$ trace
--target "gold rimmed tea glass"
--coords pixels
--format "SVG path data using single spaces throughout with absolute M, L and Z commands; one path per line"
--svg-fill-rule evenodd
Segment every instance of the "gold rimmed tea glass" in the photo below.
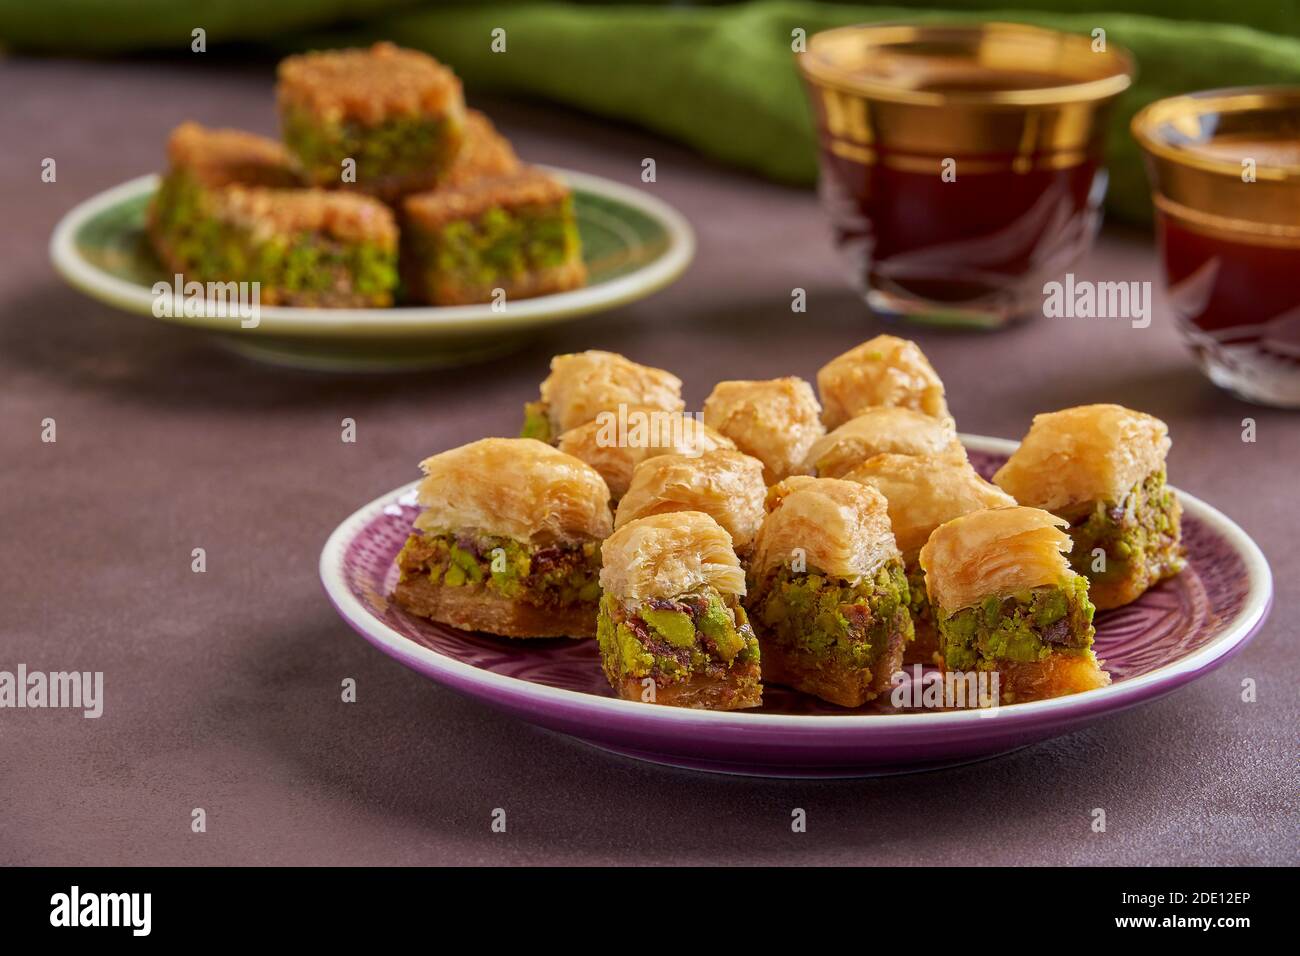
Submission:
M 839 245 L 870 308 L 880 314 L 949 325 L 996 327 L 1041 309 L 1043 283 L 1059 276 L 1087 251 L 1097 231 L 1106 183 L 1103 155 L 1108 115 L 1115 99 L 1132 82 L 1132 60 L 1124 50 L 1081 36 L 1004 22 L 961 25 L 882 24 L 846 27 L 815 34 L 798 61 L 811 101 L 820 147 L 820 191 Z
M 1300 87 L 1258 87 L 1206 91 L 1157 101 L 1135 115 L 1130 129 L 1146 156 L 1169 299 L 1185 338 L 1211 381 L 1250 401 L 1293 408 L 1300 407 Z

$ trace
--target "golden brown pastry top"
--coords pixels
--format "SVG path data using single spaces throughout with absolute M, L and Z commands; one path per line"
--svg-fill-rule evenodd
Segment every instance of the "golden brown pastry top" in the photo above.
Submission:
M 815 571 L 854 582 L 875 573 L 885 561 L 901 556 L 890 527 L 886 501 L 874 488 L 838 479 L 795 476 L 769 489 L 768 512 L 756 536 L 751 567 L 757 579 L 783 566 L 790 567 L 801 557 L 804 568 Z
M 879 335 L 833 359 L 817 373 L 817 383 L 823 407 L 823 423 L 832 430 L 872 406 L 893 406 L 913 409 L 937 418 L 950 418 L 944 395 L 944 385 L 916 343 L 889 335 Z
M 642 462 L 664 454 L 698 454 L 719 449 L 734 449 L 734 444 L 690 415 L 637 406 L 628 408 L 625 415 L 601 412 L 595 420 L 563 433 L 556 442 L 559 449 L 580 459 L 595 468 L 605 480 L 614 499 L 619 500 L 627 491 L 635 468 Z
M 981 477 L 967 460 L 949 457 L 882 454 L 868 459 L 845 475 L 845 479 L 874 487 L 885 496 L 894 535 L 905 560 L 911 564 L 935 528 L 947 521 L 976 510 L 1016 505 L 1016 500 Z
M 1020 446 L 992 479 L 1020 503 L 1058 513 L 1074 511 L 1098 501 L 1121 502 L 1132 487 L 1148 475 L 1163 468 L 1170 443 L 1165 423 L 1155 417 L 1112 404 L 1093 404 L 1037 415 Z
M 461 83 L 451 70 L 426 54 L 381 41 L 368 48 L 339 49 L 296 54 L 281 61 L 277 71 L 277 97 L 280 107 L 307 110 L 325 120 L 354 120 L 371 126 L 393 116 L 464 115 Z
M 634 469 L 630 485 L 618 505 L 613 526 L 617 529 L 631 521 L 651 515 L 695 510 L 710 515 L 730 534 L 736 549 L 747 550 L 763 518 L 766 491 L 762 462 L 739 451 L 720 449 L 696 456 L 665 454 L 643 461 Z
M 419 484 L 417 500 L 424 509 L 414 522 L 417 529 L 436 533 L 469 531 L 505 537 L 535 545 L 606 538 L 612 529 L 608 489 L 599 474 L 585 463 L 535 439 L 486 438 L 433 456 L 420 463 L 427 477 Z
M 990 596 L 1004 598 L 1019 591 L 1040 586 L 1059 584 L 1073 575 L 1063 554 L 1072 546 L 1064 520 L 1039 509 L 1017 506 L 975 511 L 941 524 L 920 551 L 919 562 L 925 573 L 926 586 L 931 602 L 948 613 L 976 604 Z
M 170 134 L 167 145 L 170 168 L 174 171 L 185 170 L 204 186 L 213 188 L 231 185 L 253 187 L 292 188 L 301 184 L 301 179 L 287 149 L 278 141 L 233 128 L 209 128 L 191 120 L 178 125 Z
M 821 409 L 810 385 L 796 376 L 769 380 L 736 380 L 719 382 L 704 403 L 703 411 L 705 423 L 733 441 L 740 450 L 760 460 L 764 467 L 764 480 L 770 485 L 801 471 L 809 449 L 825 432 L 820 420 Z
M 590 350 L 579 353 L 557 355 L 552 360 L 550 373 L 540 386 L 540 399 L 546 406 L 553 434 L 557 435 L 593 420 L 603 411 L 616 411 L 620 405 L 649 407 L 669 411 L 682 411 L 685 407 L 680 395 L 682 383 L 679 378 L 666 371 L 638 364 L 617 353 Z
M 437 189 L 407 196 L 401 205 L 408 225 L 428 230 L 438 230 L 449 223 L 479 216 L 491 209 L 507 204 L 511 206 L 544 207 L 559 203 L 570 195 L 569 187 L 561 180 L 536 167 L 524 165 L 512 172 L 495 176 L 458 176 L 456 182 L 443 184 Z
M 396 251 L 398 243 L 398 228 L 396 220 L 388 206 L 373 197 L 317 188 L 288 190 L 255 188 L 232 185 L 211 197 L 210 215 L 214 219 L 273 233 L 296 235 L 302 232 L 321 232 L 336 239 L 351 242 L 372 242 L 385 250 Z
M 804 469 L 823 477 L 840 477 L 867 459 L 878 454 L 894 454 L 944 456 L 960 461 L 965 461 L 965 452 L 949 419 L 940 419 L 906 408 L 882 406 L 868 409 L 843 424 L 813 444 L 808 454 Z
M 467 109 L 465 119 L 465 133 L 463 142 L 440 185 L 460 186 L 479 178 L 505 176 L 517 172 L 521 165 L 510 142 L 498 132 L 490 119 L 480 111 Z
M 710 584 L 724 595 L 740 596 L 745 594 L 744 574 L 727 531 L 706 513 L 688 511 L 648 516 L 624 524 L 602 543 L 601 589 L 621 601 L 642 601 L 658 598 L 672 598 Z

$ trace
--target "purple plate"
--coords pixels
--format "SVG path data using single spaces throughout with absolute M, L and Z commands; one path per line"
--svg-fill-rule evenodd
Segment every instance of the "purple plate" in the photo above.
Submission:
M 696 711 L 615 699 L 601 673 L 595 641 L 547 640 L 516 641 L 458 630 L 408 615 L 388 599 L 396 578 L 394 562 L 417 512 L 413 483 L 374 500 L 342 523 L 331 535 L 321 555 L 320 572 L 328 596 L 345 621 L 380 650 L 433 680 L 534 723 L 628 756 L 686 768 L 753 775 L 818 777 L 874 775 L 924 770 L 982 759 L 1074 730 L 1102 716 L 1157 698 L 1221 665 L 1259 630 L 1272 602 L 1272 574 L 1259 548 L 1236 524 L 1214 508 L 1181 491 L 1188 569 L 1124 608 L 1097 614 L 1096 651 L 1114 680 L 1108 687 L 1067 697 L 980 710 L 895 710 L 887 706 L 848 711 L 778 687 L 765 687 L 763 708 L 738 712 Z M 1014 442 L 977 436 L 961 436 L 978 471 L 989 477 L 1015 447 Z

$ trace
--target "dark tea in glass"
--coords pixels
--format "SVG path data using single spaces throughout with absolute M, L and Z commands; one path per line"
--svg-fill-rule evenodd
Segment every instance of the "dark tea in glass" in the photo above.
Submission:
M 1169 299 L 1186 340 L 1211 380 L 1247 400 L 1286 407 L 1300 407 L 1300 89 L 1270 87 L 1205 92 L 1158 101 L 1139 113 L 1133 120 L 1133 133 L 1146 152 Z
M 815 35 L 799 62 L 810 93 L 821 149 L 821 191 L 839 246 L 870 307 L 878 313 L 943 324 L 996 327 L 1041 309 L 1043 283 L 1062 275 L 1089 248 L 1098 227 L 1107 178 L 1102 164 L 1107 115 L 1115 98 L 1131 81 L 1130 59 L 1122 50 L 1098 48 L 1091 39 L 1007 23 L 958 27 L 880 26 L 849 27 Z

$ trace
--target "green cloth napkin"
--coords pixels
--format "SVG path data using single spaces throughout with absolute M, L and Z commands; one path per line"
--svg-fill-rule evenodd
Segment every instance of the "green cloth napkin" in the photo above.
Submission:
M 1230 25 L 1175 21 L 1131 14 L 1058 14 L 1005 10 L 958 13 L 899 7 L 856 6 L 789 0 L 769 0 L 748 5 L 699 8 L 591 7 L 553 4 L 422 11 L 381 20 L 357 38 L 388 36 L 430 52 L 453 65 L 469 87 L 546 98 L 604 116 L 635 122 L 723 161 L 781 181 L 803 184 L 815 181 L 816 165 L 811 117 L 790 47 L 792 29 L 815 31 L 843 24 L 891 19 L 940 20 L 1002 19 L 1025 22 L 1088 34 L 1098 25 L 1106 30 L 1108 41 L 1130 48 L 1138 63 L 1138 78 L 1115 109 L 1109 148 L 1111 180 L 1107 206 L 1121 220 L 1149 222 L 1152 207 L 1139 151 L 1128 131 L 1128 122 L 1139 107 L 1164 96 L 1212 87 L 1300 82 L 1300 39 Z M 493 54 L 488 39 L 496 26 L 506 29 L 507 52 Z
M 734 166 L 785 182 L 807 184 L 815 180 L 816 164 L 810 115 L 791 52 L 791 32 L 880 20 L 1015 20 L 1087 34 L 1101 26 L 1110 41 L 1133 51 L 1140 75 L 1117 108 L 1110 143 L 1111 186 L 1107 205 L 1119 218 L 1143 222 L 1151 217 L 1148 193 L 1138 151 L 1127 130 L 1128 121 L 1139 107 L 1162 96 L 1219 86 L 1300 83 L 1300 0 L 1230 5 L 1214 0 L 1133 0 L 1129 5 L 1160 14 L 1052 12 L 1077 7 L 1073 0 L 1021 0 L 1021 9 L 992 9 L 976 0 L 923 0 L 908 7 L 774 0 L 749 4 L 711 5 L 514 3 L 419 3 L 409 0 L 215 0 L 187 5 L 161 0 L 0 0 L 0 40 L 19 49 L 116 51 L 188 47 L 191 28 L 204 25 L 211 45 L 228 39 L 263 40 L 278 49 L 357 43 L 381 38 L 426 50 L 454 67 L 470 89 L 542 98 L 648 128 Z M 1198 21 L 1187 17 L 1221 18 L 1232 13 L 1261 28 Z M 492 30 L 505 29 L 506 52 L 492 52 Z M 341 18 L 361 25 L 338 28 Z

